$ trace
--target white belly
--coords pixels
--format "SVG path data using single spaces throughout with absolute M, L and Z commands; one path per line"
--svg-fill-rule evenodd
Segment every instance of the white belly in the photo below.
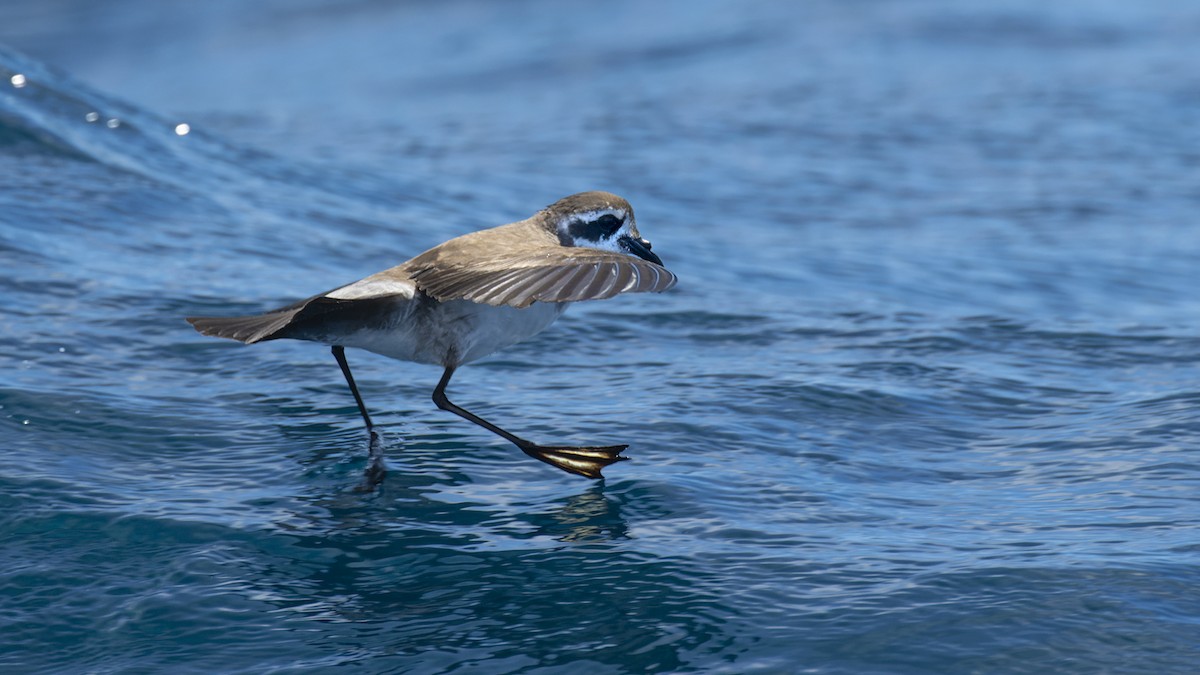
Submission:
M 412 303 L 397 315 L 391 327 L 358 331 L 338 341 L 344 346 L 360 348 L 397 359 L 444 366 L 456 366 L 474 361 L 539 333 L 556 320 L 569 303 L 535 303 L 528 308 L 498 307 L 461 300 L 443 302 Z

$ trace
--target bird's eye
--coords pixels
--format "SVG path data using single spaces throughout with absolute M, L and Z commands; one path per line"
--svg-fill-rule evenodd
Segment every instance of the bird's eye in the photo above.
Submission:
M 613 214 L 606 214 L 588 224 L 602 231 L 606 236 L 615 233 L 624 223 Z

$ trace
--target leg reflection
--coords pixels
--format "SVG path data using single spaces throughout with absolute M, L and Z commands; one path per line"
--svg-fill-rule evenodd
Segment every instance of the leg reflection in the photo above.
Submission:
M 373 427 L 370 432 L 368 465 L 364 472 L 363 479 L 355 489 L 359 492 L 372 492 L 381 484 L 387 473 L 384 461 L 382 436 Z

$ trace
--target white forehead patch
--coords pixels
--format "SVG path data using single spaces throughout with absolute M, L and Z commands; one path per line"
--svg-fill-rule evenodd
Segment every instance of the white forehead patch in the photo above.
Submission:
M 608 208 L 574 213 L 570 214 L 566 222 L 577 220 L 582 220 L 586 222 L 593 221 L 605 215 L 612 215 L 620 220 L 624 220 L 627 214 L 625 210 L 620 208 Z

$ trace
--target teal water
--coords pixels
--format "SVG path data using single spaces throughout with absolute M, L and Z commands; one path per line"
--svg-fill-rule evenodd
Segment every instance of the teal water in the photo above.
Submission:
M 167 2 L 0 2 L 0 348 L 0 667 L 4 672 L 737 673 L 1192 673 L 1200 659 L 1200 69 L 1200 7 L 1170 2 L 825 2 L 501 3 Z M 461 371 L 451 389 L 458 402 L 541 441 L 630 443 L 629 457 L 598 484 L 555 471 L 430 403 L 438 370 L 355 352 L 348 355 L 383 436 L 388 476 L 376 492 L 355 491 L 367 463 L 367 437 L 328 350 L 286 341 L 247 347 L 195 335 L 183 315 L 259 311 L 360 278 L 458 234 L 520 218 L 563 195 L 590 188 L 622 193 L 680 284 L 673 292 L 577 305 L 544 334 Z

